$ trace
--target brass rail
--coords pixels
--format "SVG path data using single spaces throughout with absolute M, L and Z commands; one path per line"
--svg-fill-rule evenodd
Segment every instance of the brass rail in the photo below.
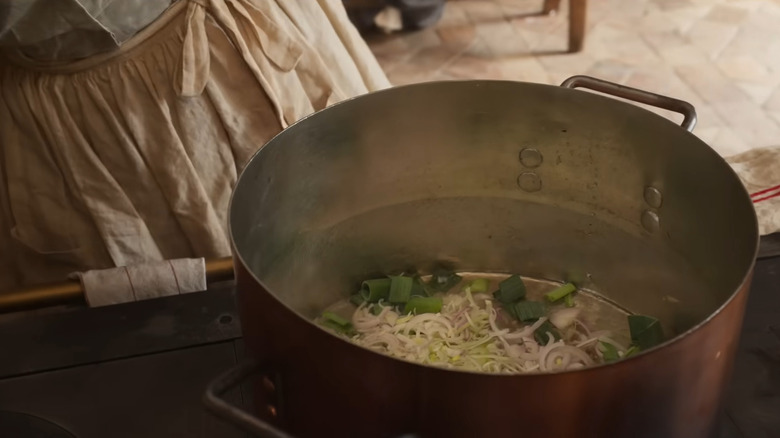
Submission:
M 0 313 L 6 313 L 15 311 L 41 308 L 67 304 L 85 304 L 84 291 L 80 282 L 75 280 L 65 282 L 34 286 L 6 293 L 0 293 Z M 206 279 L 209 284 L 233 279 L 233 266 L 232 257 L 205 260 Z

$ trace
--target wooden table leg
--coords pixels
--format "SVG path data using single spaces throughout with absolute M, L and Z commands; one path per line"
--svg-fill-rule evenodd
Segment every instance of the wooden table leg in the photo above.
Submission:
M 559 8 L 560 4 L 560 0 L 544 0 L 543 13 L 545 14 L 549 14 L 553 11 L 557 11 Z
M 575 53 L 582 50 L 585 36 L 587 0 L 569 0 L 569 42 L 568 49 L 570 53 Z

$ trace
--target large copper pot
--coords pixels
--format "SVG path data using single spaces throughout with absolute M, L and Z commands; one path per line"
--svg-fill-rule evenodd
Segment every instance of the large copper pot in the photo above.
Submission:
M 237 183 L 229 215 L 245 344 L 253 361 L 214 383 L 206 398 L 210 407 L 257 434 L 276 437 L 370 436 L 389 437 L 407 434 L 429 437 L 706 437 L 711 431 L 732 365 L 758 242 L 756 219 L 748 194 L 725 161 L 692 133 L 696 112 L 684 102 L 584 77 L 574 77 L 560 87 L 514 82 L 471 81 L 418 84 L 370 94 L 330 107 L 291 126 L 263 147 L 249 163 Z M 440 263 L 464 271 L 520 273 L 531 277 L 576 281 L 630 310 L 659 317 L 670 338 L 664 344 L 618 363 L 558 374 L 491 375 L 432 368 L 387 357 L 358 347 L 316 326 L 311 320 L 327 305 L 353 292 L 359 281 L 372 275 L 414 268 L 425 272 Z M 254 369 L 264 376 L 256 386 L 254 415 L 238 414 L 216 395 Z M 683 113 L 683 127 L 637 106 L 574 88 L 579 85 Z

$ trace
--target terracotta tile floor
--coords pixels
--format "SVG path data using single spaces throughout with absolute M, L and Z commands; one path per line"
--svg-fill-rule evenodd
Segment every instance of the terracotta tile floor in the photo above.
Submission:
M 754 147 L 780 145 L 780 0 L 589 0 L 587 33 L 584 51 L 576 54 L 565 53 L 567 37 L 567 0 L 562 1 L 562 10 L 551 16 L 539 15 L 543 0 L 458 0 L 448 2 L 442 19 L 435 28 L 412 33 L 367 36 L 370 46 L 393 83 L 398 85 L 431 80 L 464 79 L 503 79 L 558 84 L 571 75 L 586 74 L 686 100 L 696 107 L 700 119 L 695 133 L 726 157 Z M 658 111 L 674 119 L 677 115 Z

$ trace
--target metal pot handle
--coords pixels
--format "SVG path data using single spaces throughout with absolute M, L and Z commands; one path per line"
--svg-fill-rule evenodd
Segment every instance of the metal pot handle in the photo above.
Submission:
M 689 103 L 681 100 L 622 85 L 588 76 L 578 75 L 566 79 L 560 86 L 573 89 L 579 87 L 588 89 L 634 101 L 680 113 L 685 117 L 680 126 L 692 133 L 697 121 L 696 109 Z
M 292 436 L 278 429 L 270 424 L 238 407 L 231 404 L 221 397 L 224 393 L 240 384 L 251 375 L 262 371 L 263 367 L 256 361 L 252 359 L 245 359 L 216 378 L 209 384 L 203 397 L 203 402 L 208 410 L 223 419 L 258 437 L 267 438 L 293 438 Z
M 240 384 L 253 374 L 267 372 L 267 368 L 262 365 L 254 359 L 244 359 L 214 379 L 208 386 L 203 396 L 202 400 L 207 409 L 217 416 L 229 422 L 254 436 L 262 438 L 294 438 L 294 437 L 238 407 L 231 404 L 220 396 Z M 406 433 L 396 438 L 419 438 L 418 434 Z

